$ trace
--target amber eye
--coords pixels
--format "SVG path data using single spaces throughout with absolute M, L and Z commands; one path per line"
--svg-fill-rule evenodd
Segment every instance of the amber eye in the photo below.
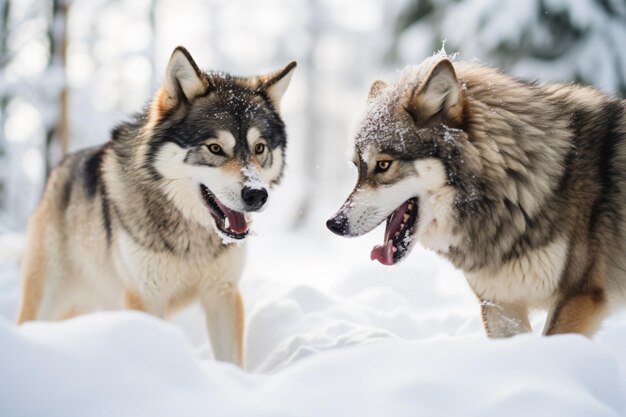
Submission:
M 224 153 L 222 149 L 219 145 L 215 144 L 211 144 L 209 145 L 208 146 L 208 150 L 209 149 L 211 153 L 218 155 L 224 155 Z
M 387 160 L 380 160 L 382 161 L 377 161 L 376 166 L 376 172 L 381 173 L 387 171 L 390 167 L 392 162 Z
M 256 154 L 259 155 L 264 153 L 266 148 L 266 145 L 262 143 L 257 143 L 259 144 L 256 144 L 254 149 Z

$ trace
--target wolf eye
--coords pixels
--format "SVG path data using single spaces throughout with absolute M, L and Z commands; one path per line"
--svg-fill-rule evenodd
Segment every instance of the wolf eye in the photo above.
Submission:
M 382 173 L 386 171 L 390 168 L 392 162 L 387 160 L 380 160 L 382 161 L 377 161 L 376 166 L 376 172 L 378 173 Z
M 222 146 L 220 146 L 216 144 L 211 144 L 207 146 L 210 152 L 216 155 L 224 155 L 224 153 L 221 147 Z
M 266 145 L 262 143 L 257 143 L 259 144 L 256 144 L 254 149 L 256 154 L 259 155 L 264 153 L 266 148 Z

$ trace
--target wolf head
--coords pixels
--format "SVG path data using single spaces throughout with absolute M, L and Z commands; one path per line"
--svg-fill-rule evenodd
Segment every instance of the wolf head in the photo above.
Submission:
M 365 115 L 357 128 L 354 143 L 353 163 L 358 168 L 358 179 L 354 189 L 338 212 L 327 222 L 327 226 L 333 233 L 344 236 L 357 236 L 367 233 L 386 220 L 384 243 L 372 249 L 371 259 L 390 266 L 408 255 L 417 240 L 436 250 L 447 252 L 454 238 L 454 226 L 452 205 L 457 191 L 452 185 L 455 170 L 449 165 L 459 162 L 463 144 L 468 142 L 463 129 L 464 107 L 463 88 L 457 78 L 453 64 L 446 57 L 436 56 L 417 67 L 407 69 L 396 84 L 388 85 L 381 81 L 374 82 L 370 89 Z
M 138 163 L 149 170 L 155 183 L 159 184 L 164 196 L 187 218 L 205 226 L 213 225 L 222 237 L 241 240 L 247 236 L 249 228 L 249 212 L 261 211 L 265 206 L 271 189 L 280 179 L 283 170 L 286 139 L 285 126 L 279 114 L 280 100 L 288 85 L 296 64 L 292 62 L 281 70 L 262 76 L 243 78 L 221 73 L 200 71 L 186 48 L 179 47 L 174 50 L 167 66 L 164 80 L 148 109 L 142 135 L 144 139 L 138 153 L 144 159 Z

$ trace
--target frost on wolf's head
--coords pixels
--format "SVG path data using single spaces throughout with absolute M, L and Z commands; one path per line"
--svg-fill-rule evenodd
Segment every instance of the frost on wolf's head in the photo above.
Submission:
M 406 120 L 407 115 L 406 108 L 413 92 L 419 88 L 436 64 L 445 59 L 452 61 L 456 58 L 456 54 L 448 55 L 443 48 L 417 65 L 409 65 L 399 71 L 398 80 L 392 84 L 388 84 L 378 81 L 372 85 L 365 110 L 361 120 L 357 125 L 354 143 L 360 154 L 364 155 L 371 146 L 379 150 L 393 150 L 398 153 L 406 152 L 408 135 L 412 130 L 413 125 Z

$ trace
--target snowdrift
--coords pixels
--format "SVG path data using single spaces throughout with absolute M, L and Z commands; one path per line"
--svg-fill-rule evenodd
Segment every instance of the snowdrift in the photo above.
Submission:
M 626 416 L 626 314 L 619 314 L 609 319 L 593 341 L 574 334 L 547 338 L 534 334 L 503 340 L 487 340 L 482 331 L 475 300 L 458 272 L 432 254 L 417 249 L 407 261 L 391 269 L 367 262 L 367 254 L 376 237 L 347 241 L 339 239 L 320 240 L 304 235 L 290 236 L 286 247 L 283 237 L 254 239 L 242 287 L 247 314 L 246 371 L 211 360 L 201 314 L 190 308 L 167 322 L 137 312 L 101 312 L 58 323 L 35 322 L 16 327 L 13 322 L 18 293 L 16 256 L 5 255 L 0 264 L 0 416 L 150 416 L 284 416 L 289 417 L 312 416 L 412 416 Z M 283 261 L 275 265 L 275 247 L 283 248 Z M 542 316 L 535 316 L 532 322 L 540 329 Z
M 185 336 L 172 325 L 138 313 L 119 312 L 90 315 L 61 323 L 32 323 L 19 329 L 4 322 L 0 327 L 2 344 L 0 405 L 3 416 L 208 416 L 484 416 L 621 416 L 624 411 L 624 364 L 617 361 L 618 346 L 626 346 L 626 327 L 619 327 L 604 335 L 602 346 L 578 336 L 541 337 L 534 335 L 499 341 L 462 338 L 412 342 L 390 339 L 319 353 L 291 365 L 288 369 L 266 376 L 248 374 L 230 365 L 199 359 Z

